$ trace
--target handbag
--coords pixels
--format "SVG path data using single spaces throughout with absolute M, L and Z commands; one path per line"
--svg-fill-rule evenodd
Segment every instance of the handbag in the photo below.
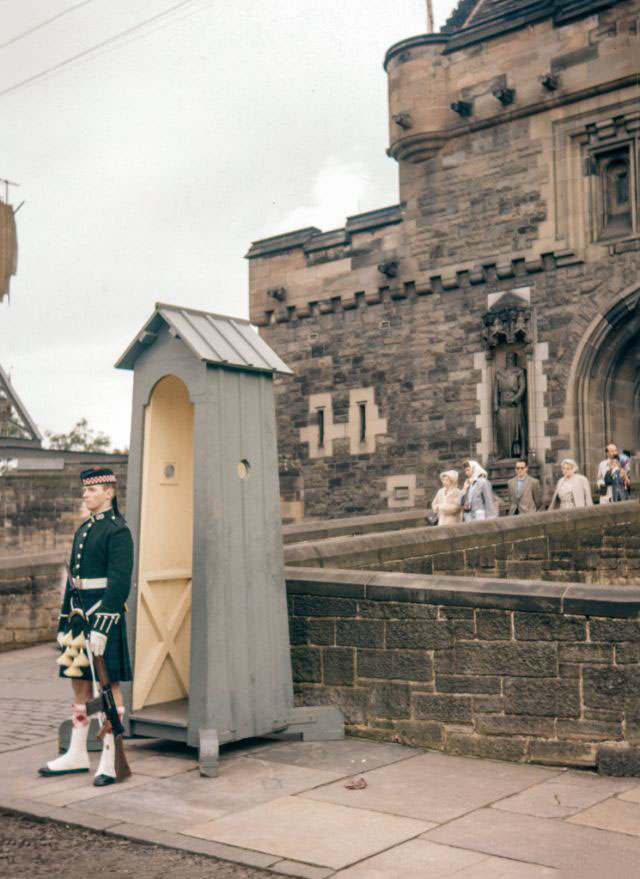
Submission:
M 439 519 L 439 515 L 435 513 L 431 513 L 426 516 L 427 525 L 434 526 L 438 525 Z

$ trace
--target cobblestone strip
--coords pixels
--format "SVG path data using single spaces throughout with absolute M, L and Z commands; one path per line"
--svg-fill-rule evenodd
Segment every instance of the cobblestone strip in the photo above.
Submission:
M 60 722 L 65 719 L 69 711 L 69 699 L 42 700 L 0 697 L 0 753 L 19 749 L 43 741 L 55 739 Z

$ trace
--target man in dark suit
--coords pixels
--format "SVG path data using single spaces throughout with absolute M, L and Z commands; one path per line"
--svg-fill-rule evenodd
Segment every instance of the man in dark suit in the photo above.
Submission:
M 541 490 L 539 480 L 528 475 L 528 467 L 526 461 L 518 460 L 515 466 L 515 476 L 508 482 L 509 504 L 509 515 L 514 515 L 532 513 L 541 508 Z

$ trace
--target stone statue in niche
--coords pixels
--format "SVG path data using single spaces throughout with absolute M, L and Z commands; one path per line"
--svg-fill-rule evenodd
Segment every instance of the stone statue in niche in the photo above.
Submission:
M 527 432 L 526 377 L 525 369 L 518 365 L 518 358 L 515 352 L 509 351 L 506 355 L 505 367 L 496 369 L 493 396 L 493 405 L 496 440 L 496 455 L 497 459 L 526 457 L 528 450 Z

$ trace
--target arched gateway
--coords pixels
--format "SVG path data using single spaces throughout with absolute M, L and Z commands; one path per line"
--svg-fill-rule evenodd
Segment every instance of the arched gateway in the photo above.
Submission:
M 595 473 L 598 461 L 603 459 L 606 442 L 614 441 L 620 449 L 632 451 L 632 470 L 640 470 L 640 285 L 636 284 L 622 293 L 606 311 L 593 320 L 579 345 L 572 365 L 569 386 L 573 394 L 573 420 L 572 445 L 590 478 Z

